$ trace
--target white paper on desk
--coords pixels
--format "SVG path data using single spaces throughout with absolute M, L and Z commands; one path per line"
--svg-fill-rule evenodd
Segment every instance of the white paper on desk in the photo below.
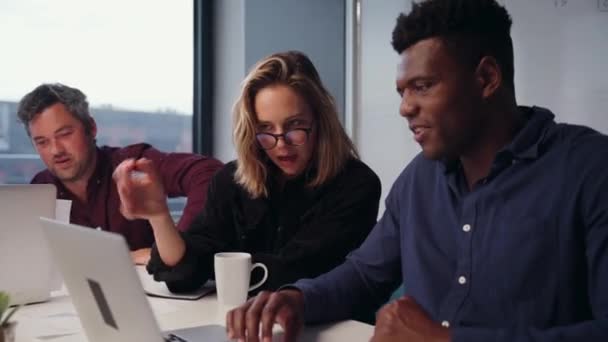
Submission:
M 171 304 L 172 302 L 159 297 L 148 296 L 148 302 L 154 313 L 156 317 L 163 315 L 174 314 L 179 311 L 179 304 L 177 305 Z
M 60 222 L 69 223 L 70 221 L 71 208 L 72 202 L 71 200 L 57 199 L 56 202 L 55 219 Z M 61 289 L 63 285 L 63 280 L 61 275 L 55 264 L 52 264 L 50 268 L 51 276 L 51 291 L 56 291 Z
M 51 314 L 34 317 L 20 317 L 17 330 L 26 331 L 31 335 L 35 331 L 35 335 L 29 337 L 39 340 L 51 339 L 54 337 L 63 337 L 73 335 L 77 335 L 81 333 L 82 329 L 79 318 L 75 313 L 66 312 L 62 313 Z
M 56 201 L 55 220 L 63 222 L 68 224 L 70 219 L 72 200 L 57 199 Z
M 148 274 L 145 266 L 137 265 L 136 269 L 141 282 L 146 293 L 151 296 L 174 299 L 197 300 L 208 294 L 215 292 L 215 283 L 210 281 L 196 291 L 180 294 L 171 293 L 164 282 L 158 282 L 154 280 L 152 275 Z

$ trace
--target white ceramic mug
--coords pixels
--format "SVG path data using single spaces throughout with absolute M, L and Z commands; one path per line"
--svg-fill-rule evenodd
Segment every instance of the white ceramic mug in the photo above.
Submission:
M 248 292 L 261 286 L 267 280 L 268 274 L 268 269 L 264 264 L 260 263 L 252 264 L 252 259 L 251 254 L 239 252 L 226 252 L 222 253 L 216 253 L 214 259 L 215 279 L 218 302 L 220 310 L 220 315 L 243 304 L 247 299 Z M 264 277 L 258 282 L 250 286 L 251 271 L 257 267 L 264 269 Z

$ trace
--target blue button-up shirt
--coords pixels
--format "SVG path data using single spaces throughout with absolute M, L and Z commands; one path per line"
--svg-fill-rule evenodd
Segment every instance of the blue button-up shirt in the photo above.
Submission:
M 509 145 L 497 153 L 490 174 L 469 190 L 459 163 L 447 163 L 429 160 L 419 154 L 405 169 L 395 182 L 386 201 L 386 211 L 363 245 L 349 256 L 344 264 L 319 278 L 299 281 L 296 286 L 304 292 L 306 321 L 324 321 L 348 318 L 371 302 L 381 303 L 402 280 L 406 290 L 438 323 L 451 327 L 453 341 L 608 341 L 608 137 L 585 127 L 554 123 L 553 114 L 542 108 L 522 108 L 528 117 L 525 125 Z

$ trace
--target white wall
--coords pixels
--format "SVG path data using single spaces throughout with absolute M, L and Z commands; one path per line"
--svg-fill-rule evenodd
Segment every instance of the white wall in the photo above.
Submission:
M 306 53 L 314 63 L 324 83 L 332 93 L 339 109 L 344 107 L 344 86 L 345 70 L 344 66 L 345 14 L 345 0 L 309 0 L 305 1 L 291 0 L 251 0 L 228 0 L 214 2 L 214 114 L 214 156 L 226 162 L 236 157 L 232 140 L 232 106 L 239 93 L 240 83 L 253 64 L 263 57 L 275 52 L 296 49 Z
M 384 211 L 384 199 L 394 181 L 404 167 L 420 150 L 418 144 L 414 141 L 405 119 L 400 116 L 398 111 L 400 99 L 396 91 L 395 80 L 396 68 L 399 57 L 390 44 L 392 33 L 398 14 L 409 9 L 411 2 L 407 0 L 384 0 L 380 3 L 376 0 L 361 0 L 361 24 L 360 71 L 360 102 L 359 111 L 355 115 L 356 143 L 362 158 L 381 178 L 383 194 L 380 213 Z
M 214 5 L 214 48 L 214 61 L 215 65 L 214 84 L 213 142 L 214 156 L 225 162 L 233 160 L 236 156 L 232 139 L 232 106 L 239 93 L 240 83 L 245 75 L 244 34 L 244 0 L 230 0 L 228 1 L 216 1 Z
M 533 104 L 547 107 L 555 112 L 558 121 L 582 124 L 592 127 L 604 133 L 608 132 L 608 12 L 598 11 L 598 0 L 533 0 L 503 0 L 513 19 L 512 37 L 514 41 L 515 59 L 515 83 L 518 102 L 522 104 Z
M 518 101 L 523 104 L 547 106 L 558 115 L 558 120 L 588 125 L 608 134 L 608 16 L 608 12 L 597 11 L 597 0 L 570 0 L 556 8 L 554 0 L 501 0 L 513 16 L 514 23 L 512 32 L 515 50 L 515 79 Z M 399 99 L 395 90 L 394 78 L 398 56 L 390 46 L 391 34 L 398 13 L 410 10 L 411 0 L 361 0 L 359 72 L 360 81 L 353 123 L 357 145 L 364 161 L 377 172 L 382 181 L 384 198 L 399 173 L 421 149 L 414 141 L 405 120 L 398 115 Z M 245 75 L 244 45 L 244 0 L 232 0 L 216 2 L 216 56 L 214 139 L 216 157 L 225 161 L 232 160 L 235 156 L 231 138 L 231 106 L 238 93 L 239 83 Z M 347 108 L 354 104 L 347 102 Z
M 339 113 L 343 113 L 344 103 L 344 86 L 345 70 L 344 66 L 345 24 L 345 0 L 255 0 L 245 2 L 245 65 L 248 70 L 260 59 L 278 51 L 295 50 L 302 51 L 311 59 L 319 73 L 323 83 L 333 96 Z

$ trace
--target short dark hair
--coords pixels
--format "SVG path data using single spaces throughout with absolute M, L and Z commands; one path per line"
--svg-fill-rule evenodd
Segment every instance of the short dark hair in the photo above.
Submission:
M 514 77 L 513 46 L 510 31 L 512 20 L 506 9 L 493 0 L 426 0 L 428 1 L 414 3 L 409 14 L 400 14 L 392 34 L 392 45 L 396 52 L 400 54 L 409 47 L 427 38 L 438 37 L 445 43 L 448 50 L 468 66 L 476 66 L 483 56 L 491 56 L 495 58 L 501 69 L 504 81 L 514 93 Z
M 28 135 L 30 135 L 29 124 L 36 116 L 49 107 L 57 103 L 62 103 L 72 115 L 82 123 L 87 134 L 91 133 L 93 125 L 92 118 L 89 111 L 89 105 L 85 94 L 78 89 L 67 86 L 60 83 L 50 83 L 40 85 L 22 98 L 19 104 L 17 113 L 19 121 L 23 123 Z

